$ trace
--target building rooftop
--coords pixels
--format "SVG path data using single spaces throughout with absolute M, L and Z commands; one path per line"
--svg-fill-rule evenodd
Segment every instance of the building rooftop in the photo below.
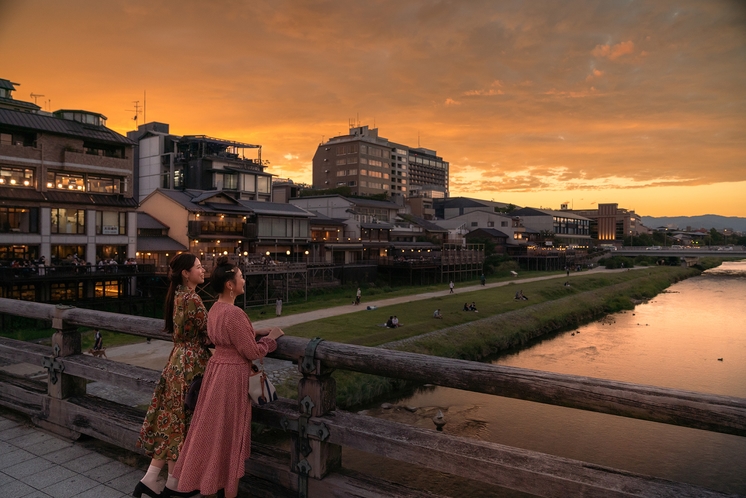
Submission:
M 77 121 L 39 114 L 18 111 L 0 108 L 0 125 L 8 126 L 30 131 L 34 131 L 76 137 L 114 144 L 134 145 L 133 141 L 105 127 L 82 123 Z
M 236 212 L 243 213 L 252 213 L 268 215 L 313 217 L 312 213 L 294 205 L 290 204 L 243 200 L 234 199 L 221 191 L 179 190 L 157 189 L 156 191 L 172 199 L 190 211 L 214 213 Z M 222 200 L 227 200 L 230 202 L 205 202 L 214 197 L 218 197 Z

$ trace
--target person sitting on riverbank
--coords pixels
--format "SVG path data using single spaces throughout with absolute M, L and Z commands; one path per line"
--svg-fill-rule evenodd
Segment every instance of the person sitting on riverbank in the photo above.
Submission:
M 441 309 L 436 309 L 433 314 L 433 318 L 440 319 L 442 319 L 443 318 L 441 313 L 440 310 Z
M 523 294 L 522 289 L 515 293 L 515 300 L 528 300 L 528 298 Z
M 469 306 L 469 304 L 468 303 L 464 303 L 463 310 L 464 311 L 470 311 Z
M 396 328 L 402 326 L 402 324 L 400 324 L 397 316 L 393 316 L 392 320 L 393 328 Z
M 472 302 L 469 306 L 469 311 L 478 312 L 475 302 Z
M 393 316 L 390 316 L 385 325 L 388 328 L 395 328 L 395 326 L 393 323 Z

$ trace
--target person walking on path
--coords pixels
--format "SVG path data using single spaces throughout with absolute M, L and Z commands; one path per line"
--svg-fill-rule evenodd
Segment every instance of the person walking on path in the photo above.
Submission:
M 486 285 L 486 278 L 484 273 L 482 273 L 480 279 L 481 285 L 484 286 Z
M 361 301 L 361 289 L 358 287 L 356 294 L 356 296 L 355 305 L 359 305 Z
M 181 253 L 171 259 L 170 264 L 169 287 L 165 304 L 165 331 L 172 334 L 174 346 L 156 387 L 136 444 L 152 459 L 146 474 L 136 486 L 132 496 L 139 498 L 144 494 L 152 498 L 161 496 L 161 490 L 156 490 L 158 477 L 163 467 L 168 465 L 168 479 L 164 490 L 175 490 L 179 484 L 173 476 L 173 471 L 183 445 L 192 415 L 184 409 L 184 401 L 188 388 L 195 376 L 202 375 L 211 356 L 207 346 L 209 340 L 207 334 L 207 311 L 200 297 L 195 291 L 197 285 L 204 282 L 204 270 L 197 257 L 190 253 Z
M 98 351 L 103 349 L 103 339 L 101 333 L 99 329 L 95 329 L 95 337 L 94 335 L 95 340 L 94 344 L 93 349 Z
M 284 334 L 278 327 L 255 331 L 246 313 L 234 304 L 235 298 L 244 293 L 245 281 L 240 269 L 229 262 L 227 257 L 223 256 L 217 259 L 217 265 L 211 276 L 211 285 L 219 297 L 208 314 L 208 334 L 215 347 L 215 351 L 207 366 L 190 430 L 174 472 L 178 480 L 179 494 L 165 494 L 161 496 L 189 496 L 197 490 L 204 495 L 216 494 L 222 489 L 226 498 L 237 497 L 239 479 L 245 474 L 245 461 L 250 457 L 251 433 L 251 406 L 248 394 L 252 360 L 258 360 L 277 348 L 277 339 Z M 260 339 L 256 341 L 255 334 L 261 335 Z
M 454 292 L 454 282 L 452 281 L 451 280 L 449 284 L 450 292 L 448 293 L 453 294 Z
M 282 305 L 283 303 L 281 298 L 277 298 L 276 303 L 276 316 L 281 316 L 282 312 Z

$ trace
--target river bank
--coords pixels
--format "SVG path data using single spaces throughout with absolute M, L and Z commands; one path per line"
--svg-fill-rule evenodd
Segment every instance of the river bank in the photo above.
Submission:
M 652 298 L 674 283 L 701 274 L 701 269 L 677 267 L 651 267 L 621 274 L 599 275 L 582 283 L 575 281 L 569 290 L 553 281 L 532 283 L 529 294 L 541 302 L 450 327 L 380 345 L 380 347 L 437 356 L 480 361 L 502 352 L 526 345 L 532 340 L 595 320 L 613 312 L 632 309 L 637 302 Z M 337 403 L 340 408 L 348 409 L 372 403 L 397 391 L 404 391 L 414 386 L 403 381 L 351 372 L 334 372 L 337 383 Z

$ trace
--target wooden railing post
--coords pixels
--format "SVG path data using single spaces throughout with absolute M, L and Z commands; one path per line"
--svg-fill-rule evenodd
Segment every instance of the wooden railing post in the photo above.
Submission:
M 48 395 L 56 399 L 64 399 L 68 397 L 86 394 L 86 382 L 84 378 L 69 375 L 64 373 L 64 365 L 60 359 L 69 356 L 81 354 L 81 336 L 77 326 L 66 324 L 62 318 L 64 311 L 74 307 L 58 305 L 55 309 L 55 316 L 52 321 L 52 326 L 55 330 L 52 339 L 53 356 L 51 360 L 51 367 L 47 367 L 49 372 L 48 383 Z
M 65 311 L 74 307 L 59 305 L 55 309 L 52 324 L 55 331 L 52 337 L 52 356 L 44 358 L 43 365 L 48 371 L 48 396 L 43 405 L 43 410 L 39 417 L 35 417 L 35 422 L 48 430 L 76 440 L 81 434 L 64 427 L 64 418 L 59 401 L 72 396 L 85 395 L 86 391 L 86 379 L 64 373 L 64 363 L 61 358 L 81 354 L 81 337 L 77 326 L 66 324 L 62 317 Z
M 303 376 L 298 386 L 300 416 L 298 421 L 299 431 L 292 434 L 291 459 L 291 469 L 299 475 L 299 497 L 307 496 L 307 478 L 321 479 L 329 473 L 341 466 L 341 446 L 324 442 L 328 437 L 328 430 L 324 427 L 318 427 L 308 422 L 311 417 L 318 417 L 333 412 L 336 408 L 336 381 L 331 376 L 331 370 L 325 369 L 320 360 L 314 358 L 315 348 L 322 339 L 317 338 L 310 341 L 299 364 L 299 368 Z M 325 430 L 327 435 L 314 439 L 307 438 L 307 434 L 312 431 L 317 435 Z

